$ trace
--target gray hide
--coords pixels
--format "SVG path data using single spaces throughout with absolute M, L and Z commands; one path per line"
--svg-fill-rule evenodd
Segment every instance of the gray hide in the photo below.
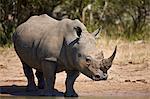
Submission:
M 23 65 L 23 69 L 28 81 L 27 90 L 28 91 L 35 91 L 36 89 L 32 68 L 36 69 L 36 76 L 38 80 L 38 88 L 43 89 L 40 94 L 41 95 L 54 95 L 54 90 L 55 76 L 57 72 L 60 72 L 65 70 L 67 74 L 66 83 L 65 81 L 66 87 L 65 97 L 66 96 L 77 96 L 76 92 L 74 91 L 73 86 L 75 80 L 79 75 L 80 72 L 84 74 L 92 79 L 97 81 L 102 80 L 106 80 L 107 78 L 107 71 L 111 66 L 116 53 L 116 49 L 111 57 L 107 59 L 104 59 L 102 51 L 101 53 L 93 54 L 97 51 L 96 46 L 96 41 L 94 36 L 88 32 L 86 28 L 83 23 L 76 19 L 77 20 L 64 19 L 60 21 L 58 21 L 44 14 L 44 15 L 30 17 L 27 21 L 19 26 L 18 27 L 13 35 L 13 37 L 14 47 Z M 94 34 L 96 34 L 97 35 L 98 34 L 94 32 Z

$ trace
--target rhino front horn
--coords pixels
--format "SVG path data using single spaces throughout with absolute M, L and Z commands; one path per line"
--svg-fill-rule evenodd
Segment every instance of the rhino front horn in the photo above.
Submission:
M 108 59 L 109 62 L 112 62 L 113 61 L 116 54 L 117 46 L 116 46 L 114 51 L 112 55 L 112 57 L 111 55 Z
M 105 66 L 108 70 L 111 66 L 113 61 L 116 54 L 117 47 L 116 45 L 114 52 L 113 53 L 108 59 L 104 59 L 103 62 L 103 66 Z

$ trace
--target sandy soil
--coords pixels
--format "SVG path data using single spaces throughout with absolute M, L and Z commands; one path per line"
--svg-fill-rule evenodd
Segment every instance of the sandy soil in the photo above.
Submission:
M 104 81 L 93 81 L 90 79 L 81 74 L 77 79 L 74 86 L 77 93 L 81 96 L 103 96 L 108 95 L 112 96 L 121 95 L 149 95 L 150 97 L 150 47 L 150 43 L 148 42 L 141 41 L 131 42 L 124 42 L 120 40 L 112 41 L 103 41 L 99 40 L 98 43 L 98 47 L 104 51 L 106 57 L 108 57 L 112 52 L 116 44 L 118 45 L 117 55 L 114 61 L 113 65 L 109 71 L 109 75 L 108 80 Z M 0 96 L 19 95 L 36 95 L 38 94 L 34 93 L 25 92 L 25 87 L 27 83 L 27 81 L 24 75 L 20 61 L 15 52 L 13 48 L 0 48 Z M 57 91 L 64 92 L 65 90 L 65 80 L 66 76 L 65 72 L 62 72 L 57 74 L 55 88 L 59 90 Z

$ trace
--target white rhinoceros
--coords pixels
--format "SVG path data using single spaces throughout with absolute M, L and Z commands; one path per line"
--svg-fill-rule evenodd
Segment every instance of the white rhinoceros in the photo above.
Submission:
M 28 91 L 32 91 L 36 89 L 36 85 L 34 81 L 34 77 L 33 73 L 32 68 L 36 69 L 36 76 L 38 80 L 38 88 L 43 89 L 43 95 L 53 95 L 54 88 L 55 78 L 56 73 L 63 71 L 66 71 L 67 75 L 66 82 L 65 81 L 66 89 L 65 96 L 77 96 L 76 92 L 74 90 L 73 85 L 80 72 L 92 79 L 96 81 L 102 80 L 106 80 L 108 75 L 107 76 L 107 71 L 111 66 L 116 53 L 116 47 L 113 53 L 108 59 L 104 59 L 103 55 L 102 53 L 96 54 L 92 54 L 97 51 L 96 46 L 96 42 L 95 37 L 98 33 L 96 32 L 100 32 L 98 30 L 93 33 L 90 34 L 87 30 L 83 23 L 76 19 L 77 20 L 64 19 L 60 21 L 54 19 L 45 14 L 43 15 L 30 17 L 26 22 L 17 27 L 16 31 L 13 35 L 14 48 L 20 59 L 23 65 L 23 69 L 28 81 L 27 90 Z

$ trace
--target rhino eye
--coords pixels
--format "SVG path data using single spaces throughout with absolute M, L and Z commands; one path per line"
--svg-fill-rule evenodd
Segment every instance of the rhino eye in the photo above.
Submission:
M 86 59 L 86 62 L 90 63 L 91 61 L 91 60 L 88 56 Z
M 81 57 L 81 54 L 79 52 L 78 57 Z

